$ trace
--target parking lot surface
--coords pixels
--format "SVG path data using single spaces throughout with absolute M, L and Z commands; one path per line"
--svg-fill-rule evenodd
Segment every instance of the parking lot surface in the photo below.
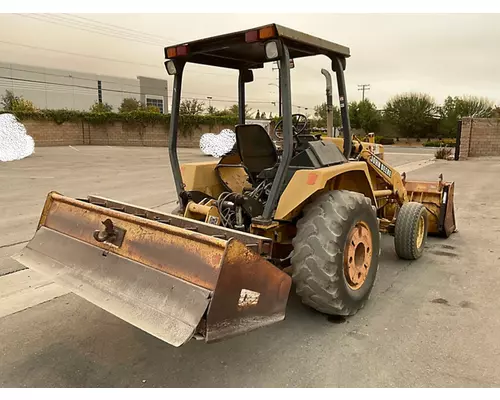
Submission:
M 500 208 L 498 201 L 500 188 L 493 184 L 500 171 L 500 161 L 496 159 L 425 163 L 432 155 L 432 150 L 388 148 L 386 158 L 393 166 L 410 166 L 407 179 L 437 180 L 440 173 L 456 183 L 455 205 L 459 231 L 447 239 L 429 238 L 424 256 L 416 262 L 397 260 L 391 236 L 384 236 L 379 273 L 371 299 L 362 311 L 346 320 L 331 321 L 301 304 L 297 296 L 291 295 L 285 321 L 229 340 L 209 345 L 194 341 L 180 348 L 174 348 L 46 281 L 30 270 L 20 270 L 10 257 L 32 237 L 47 193 L 52 189 L 74 198 L 94 194 L 169 212 L 174 207 L 175 193 L 166 149 L 90 147 L 39 148 L 30 158 L 0 165 L 0 301 L 0 387 L 347 387 L 498 386 L 500 382 L 500 300 L 497 295 L 500 288 Z M 181 161 L 208 160 L 197 149 L 181 151 Z

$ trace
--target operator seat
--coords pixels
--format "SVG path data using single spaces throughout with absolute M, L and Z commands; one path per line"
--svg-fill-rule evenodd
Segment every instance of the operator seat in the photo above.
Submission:
M 236 144 L 242 163 L 246 168 L 249 175 L 252 181 L 256 182 L 258 176 L 263 170 L 273 168 L 278 161 L 278 155 L 277 150 L 271 138 L 265 129 L 261 125 L 255 124 L 244 124 L 235 126 Z

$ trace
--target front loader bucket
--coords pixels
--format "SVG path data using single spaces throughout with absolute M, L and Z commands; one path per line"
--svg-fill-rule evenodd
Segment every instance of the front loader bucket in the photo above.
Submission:
M 272 244 L 269 239 L 241 232 L 236 232 L 217 226 L 97 197 L 80 200 L 69 198 L 52 191 L 47 198 L 37 230 L 33 238 L 15 259 L 26 266 L 47 276 L 85 299 L 137 327 L 177 347 L 194 338 L 211 342 L 242 333 L 283 320 L 292 279 L 265 259 L 271 251 Z
M 428 233 L 434 235 L 448 237 L 456 230 L 456 224 L 454 204 L 454 182 L 444 182 L 441 174 L 439 182 L 411 181 L 405 181 L 404 183 L 408 194 L 409 200 L 421 203 L 426 207 L 428 211 L 429 222 Z

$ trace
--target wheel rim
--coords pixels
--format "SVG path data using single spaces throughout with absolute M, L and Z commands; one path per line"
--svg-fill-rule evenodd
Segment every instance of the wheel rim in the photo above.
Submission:
M 356 290 L 362 287 L 367 277 L 370 268 L 373 251 L 372 244 L 373 246 L 371 232 L 366 223 L 362 222 L 358 222 L 351 230 L 348 235 L 348 239 L 344 251 L 344 275 L 348 285 L 351 289 Z
M 418 249 L 419 248 L 421 247 L 423 242 L 425 230 L 425 222 L 423 214 L 422 217 L 421 215 L 418 222 L 417 239 L 416 245 Z

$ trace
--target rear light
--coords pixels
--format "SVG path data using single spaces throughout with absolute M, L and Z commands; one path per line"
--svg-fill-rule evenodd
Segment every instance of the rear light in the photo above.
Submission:
M 275 29 L 273 25 L 259 29 L 259 39 L 266 39 L 271 38 L 275 36 Z
M 177 49 L 177 56 L 186 56 L 188 53 L 188 46 L 186 45 L 182 45 L 184 46 L 178 46 Z
M 245 42 L 249 43 L 252 42 L 258 41 L 259 37 L 259 32 L 255 30 L 256 31 L 250 31 L 245 33 Z
M 174 47 L 170 48 L 168 48 L 167 51 L 167 56 L 168 58 L 172 58 L 176 56 L 177 55 L 176 50 L 176 48 Z
M 183 45 L 183 46 L 172 47 L 167 49 L 167 57 L 169 58 L 173 58 L 177 56 L 186 56 L 188 53 L 188 47 L 187 45 Z

